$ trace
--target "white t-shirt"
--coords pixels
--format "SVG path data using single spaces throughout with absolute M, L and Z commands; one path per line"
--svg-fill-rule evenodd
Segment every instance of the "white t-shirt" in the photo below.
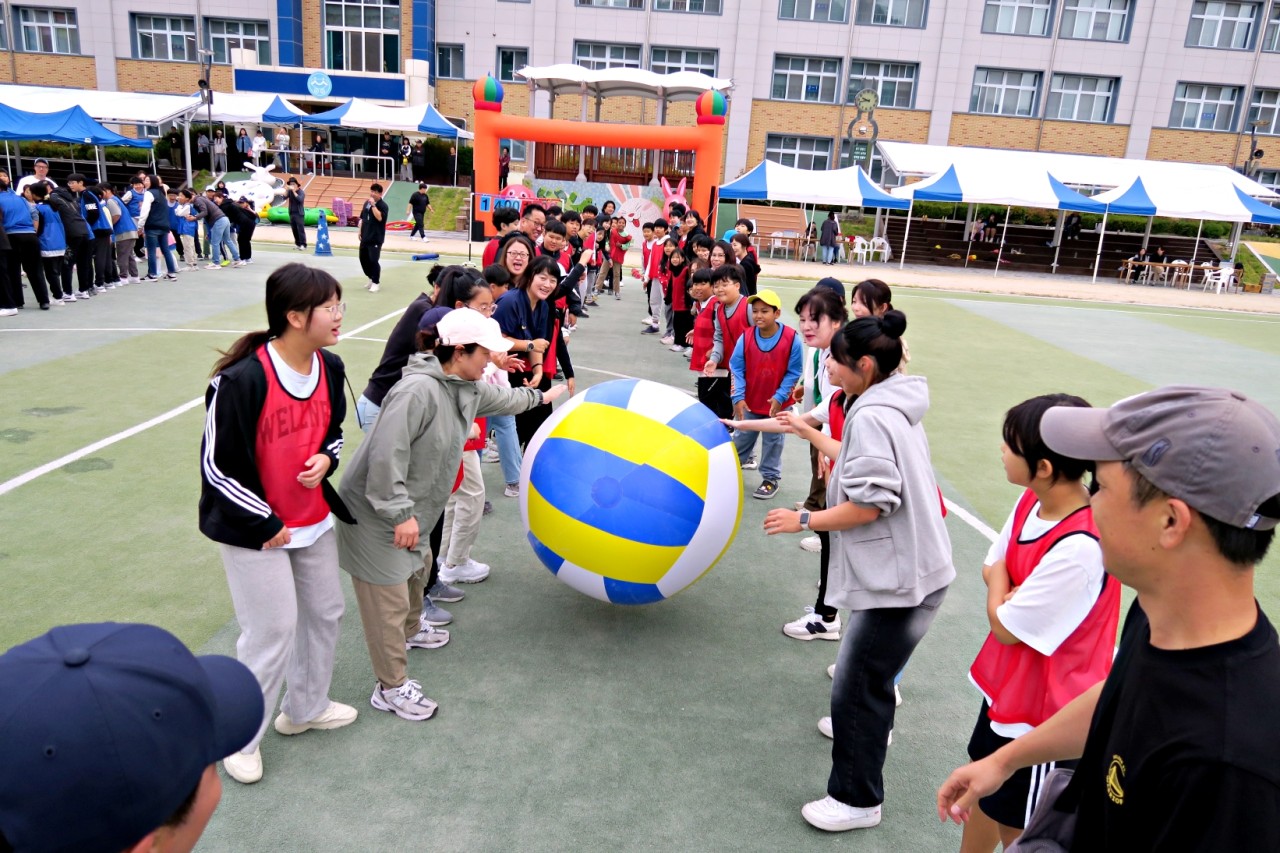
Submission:
M 320 374 L 318 353 L 313 353 L 309 374 L 303 374 L 293 370 L 276 351 L 274 344 L 269 343 L 266 348 L 280 382 L 286 391 L 293 396 L 304 399 L 308 398 L 317 390 Z M 292 549 L 307 547 L 313 544 L 328 530 L 333 527 L 333 517 L 330 513 L 324 520 L 315 524 L 297 528 L 290 528 L 291 541 L 282 547 Z
M 1101 593 L 1105 575 L 1099 542 L 1089 535 L 1071 535 L 1059 542 L 1049 550 L 1013 598 L 998 607 L 996 613 L 1002 625 L 1019 640 L 1041 654 L 1051 655 L 1083 622 Z M 1036 502 L 1018 534 L 1018 542 L 1030 543 L 1050 532 L 1058 522 L 1039 518 L 1040 503 Z M 999 537 L 986 554 L 985 565 L 992 565 L 1004 558 L 1012 535 L 1016 507 L 1004 524 Z M 1023 724 L 1003 724 L 992 722 L 992 730 L 1005 737 L 1015 738 L 1030 731 L 1033 727 Z

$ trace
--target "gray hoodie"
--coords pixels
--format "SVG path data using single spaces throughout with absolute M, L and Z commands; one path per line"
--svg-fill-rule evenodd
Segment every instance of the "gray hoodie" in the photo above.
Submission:
M 918 606 L 926 596 L 949 585 L 955 576 L 949 538 L 942 516 L 938 487 L 933 474 L 927 439 L 921 421 L 930 404 L 925 377 L 895 374 L 868 389 L 854 402 L 846 420 L 840 451 L 828 487 L 828 507 L 848 502 L 879 509 L 879 518 L 865 525 L 832 533 L 829 584 L 826 598 L 828 605 L 855 610 Z
M 386 395 L 377 419 L 346 469 L 339 488 L 339 495 L 358 523 L 354 525 L 337 522 L 340 566 L 352 575 L 372 584 L 391 585 L 402 583 L 422 567 L 429 554 L 428 534 L 446 506 L 461 463 L 464 442 L 475 417 L 523 412 L 541 403 L 541 392 L 528 388 L 513 388 L 466 380 L 445 374 L 439 361 L 433 355 L 420 353 L 411 357 L 399 380 Z M 418 519 L 420 546 L 413 552 L 393 547 L 394 527 L 411 517 Z

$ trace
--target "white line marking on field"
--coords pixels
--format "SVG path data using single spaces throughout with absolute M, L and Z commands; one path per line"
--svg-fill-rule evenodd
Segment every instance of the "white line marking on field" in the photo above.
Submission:
M 202 395 L 151 419 L 81 448 L 0 484 L 0 497 L 44 475 L 105 448 L 179 416 L 204 403 L 204 396 Z M 340 339 L 354 335 L 402 314 L 404 309 L 399 309 L 353 330 L 349 335 L 340 336 Z
M 386 344 L 386 339 L 381 339 L 365 337 L 360 337 L 349 335 L 343 335 L 341 340 L 349 340 L 365 342 L 380 343 Z
M 1206 312 L 1221 312 L 1228 309 L 1189 307 L 1180 309 L 1190 313 L 1176 313 L 1145 310 L 1115 310 L 1120 309 L 1145 309 L 1149 307 L 1169 307 L 1142 303 L 1111 303 L 1091 301 L 1088 305 L 1042 305 L 1037 307 L 1079 311 L 1105 311 L 1135 315 L 1139 317 L 1163 317 L 1198 320 L 1214 320 L 1269 325 L 1280 325 L 1280 317 L 1273 319 L 1263 319 L 1256 317 L 1223 316 Z M 933 296 L 914 294 L 904 288 L 902 294 L 903 300 L 908 297 L 924 300 L 953 302 L 958 301 L 996 301 L 1005 304 L 1027 304 L 1016 301 L 1021 299 L 1048 300 L 1064 299 L 1069 297 L 1020 294 L 993 294 L 959 291 L 949 296 Z M 963 299 L 964 296 L 998 297 L 993 299 Z
M 944 497 L 944 502 L 949 512 L 954 514 L 991 542 L 995 543 L 999 537 L 997 532 L 987 525 L 980 519 L 962 507 Z

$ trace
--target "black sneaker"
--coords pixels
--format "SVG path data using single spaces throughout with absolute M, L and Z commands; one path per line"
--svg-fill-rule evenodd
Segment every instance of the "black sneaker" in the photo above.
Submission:
M 777 494 L 778 485 L 776 481 L 764 480 L 753 494 L 753 498 L 764 500 L 773 498 Z
M 652 335 L 659 334 L 659 326 L 650 326 L 640 332 L 641 334 Z

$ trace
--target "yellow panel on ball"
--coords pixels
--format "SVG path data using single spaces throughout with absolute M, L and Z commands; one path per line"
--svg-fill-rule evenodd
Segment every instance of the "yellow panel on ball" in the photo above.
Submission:
M 597 385 L 570 400 L 550 416 L 526 448 L 521 475 L 521 507 L 530 542 L 542 563 L 565 584 L 603 601 L 624 604 L 652 603 L 669 597 L 702 577 L 727 549 L 736 533 L 741 511 L 742 491 L 740 470 L 726 429 L 711 411 L 680 390 L 645 380 L 618 380 Z

